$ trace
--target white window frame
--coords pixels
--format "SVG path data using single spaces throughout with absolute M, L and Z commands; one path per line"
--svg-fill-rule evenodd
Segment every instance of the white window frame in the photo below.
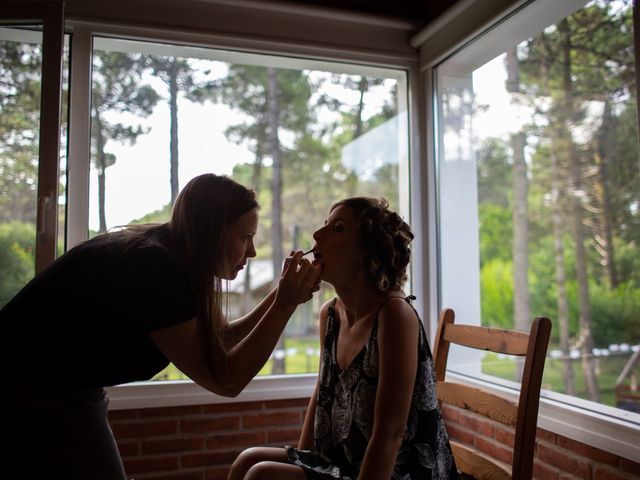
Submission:
M 303 44 L 292 45 L 289 51 L 281 44 L 276 51 L 271 44 L 247 39 L 244 43 L 236 37 L 225 37 L 175 30 L 136 27 L 72 19 L 66 22 L 72 33 L 72 51 L 70 95 L 68 200 L 67 205 L 67 249 L 87 239 L 89 210 L 90 134 L 91 61 L 93 38 L 99 36 L 163 43 L 163 48 L 170 49 L 170 45 L 234 50 L 271 55 L 294 55 L 309 58 L 308 68 L 313 68 L 325 62 L 340 62 L 346 71 L 375 73 L 375 69 L 392 69 L 405 71 L 409 88 L 417 77 L 417 59 L 415 54 L 411 56 L 372 51 L 365 54 L 348 48 L 338 50 L 334 48 L 307 47 Z M 298 374 L 294 375 L 273 375 L 257 377 L 235 398 L 226 398 L 207 391 L 190 380 L 179 381 L 137 382 L 108 388 L 111 410 L 117 410 L 171 406 L 231 403 L 310 397 L 315 387 L 316 374 Z M 421 155 L 416 141 L 409 141 L 409 175 L 402 175 L 409 178 L 409 185 L 400 185 L 401 195 L 401 210 L 409 212 L 413 225 L 421 225 L 420 209 L 413 210 L 406 203 L 420 205 L 420 192 L 423 187 L 416 179 L 420 177 L 420 167 L 417 160 Z M 414 242 L 412 272 L 413 286 L 422 285 L 424 281 L 420 273 L 424 270 L 415 260 L 425 258 L 419 238 Z M 417 106 L 411 92 L 406 92 L 409 117 L 409 139 L 414 140 L 419 136 L 414 113 Z M 419 312 L 423 309 L 422 298 L 414 303 Z M 376 28 L 398 28 L 393 22 Z M 356 62 L 360 54 L 362 61 Z
M 89 118 L 91 37 L 94 33 L 217 48 L 228 48 L 280 55 L 295 55 L 326 60 L 358 63 L 407 69 L 409 78 L 409 107 L 411 224 L 416 235 L 413 248 L 412 273 L 413 292 L 419 297 L 416 305 L 432 337 L 440 305 L 438 289 L 438 261 L 435 182 L 434 137 L 430 125 L 433 118 L 433 68 L 438 62 L 496 22 L 529 2 L 522 0 L 461 0 L 437 20 L 412 38 L 410 48 L 404 48 L 398 43 L 390 45 L 389 39 L 404 38 L 402 32 L 412 27 L 394 22 L 372 22 L 367 18 L 347 18 L 328 15 L 318 20 L 316 32 L 331 31 L 325 27 L 334 22 L 351 22 L 358 25 L 358 42 L 350 43 L 343 28 L 339 40 L 346 46 L 338 48 L 323 41 L 312 42 L 284 40 L 280 32 L 274 31 L 272 38 L 260 31 L 260 36 L 230 34 L 222 35 L 192 30 L 134 26 L 135 10 L 130 24 L 93 22 L 89 11 L 84 18 L 70 18 L 66 25 L 73 30 L 69 148 L 68 222 L 67 241 L 69 247 L 85 239 L 88 230 Z M 640 445 L 636 445 L 640 434 L 640 422 L 618 410 L 558 394 L 550 394 L 541 399 L 539 427 L 632 460 L 640 459 Z M 187 405 L 271 400 L 309 397 L 313 391 L 316 374 L 258 377 L 237 397 L 229 399 L 212 394 L 190 381 L 136 383 L 109 388 L 112 410 Z M 503 386 L 475 379 L 461 378 L 467 383 L 482 382 L 482 387 L 494 389 L 515 397 L 515 392 Z M 363 47 L 362 32 L 368 21 L 371 27 L 372 48 Z M 537 0 L 543 9 L 565 4 L 554 0 Z M 154 12 L 144 12 L 145 18 Z
M 429 174 L 427 214 L 429 227 L 429 242 L 428 283 L 433 286 L 428 309 L 429 318 L 436 319 L 441 306 L 440 293 L 437 287 L 440 283 L 437 220 L 438 212 L 435 198 L 437 186 L 437 148 L 434 127 L 437 118 L 434 82 L 435 67 L 446 58 L 498 23 L 528 6 L 533 7 L 527 12 L 527 25 L 518 25 L 514 37 L 527 33 L 534 34 L 540 29 L 535 27 L 548 19 L 558 18 L 561 12 L 564 16 L 586 1 L 580 0 L 518 0 L 505 7 L 504 3 L 497 0 L 462 0 L 437 21 L 413 37 L 411 42 L 413 46 L 420 49 L 420 75 L 426 91 L 424 106 L 426 110 L 427 126 L 425 143 Z M 634 461 L 640 458 L 640 415 L 560 393 L 542 391 L 537 427 Z M 501 394 L 516 400 L 518 392 L 506 382 L 487 376 L 471 377 L 449 372 L 448 376 L 455 380 Z M 503 33 L 500 37 L 505 45 L 510 43 L 510 35 Z M 430 339 L 434 338 L 436 325 L 432 322 Z M 533 30 L 529 32 L 522 30 L 527 28 Z M 495 54 L 502 52 L 498 47 Z

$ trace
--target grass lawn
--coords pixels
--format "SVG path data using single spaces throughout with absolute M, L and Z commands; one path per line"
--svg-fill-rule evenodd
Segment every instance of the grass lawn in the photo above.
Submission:
M 600 357 L 596 358 L 597 379 L 600 390 L 602 404 L 615 406 L 615 383 L 626 362 L 628 361 L 629 355 L 621 355 L 619 356 Z M 515 379 L 515 361 L 510 358 L 498 358 L 496 354 L 488 353 L 482 361 L 483 373 L 510 380 Z M 542 388 L 556 392 L 564 393 L 563 364 L 561 360 L 555 360 L 548 357 L 546 361 L 542 384 Z M 575 396 L 588 399 L 580 360 L 572 360 L 572 365 L 575 382 Z
M 316 337 L 286 338 L 284 349 L 286 353 L 285 368 L 288 374 L 317 372 L 319 360 L 319 343 Z M 597 358 L 598 380 L 601 396 L 601 403 L 615 407 L 615 382 L 630 355 L 620 355 Z M 510 380 L 515 378 L 515 361 L 510 358 L 498 358 L 497 354 L 487 353 L 482 361 L 483 373 Z M 547 358 L 543 379 L 543 389 L 564 393 L 563 370 L 562 361 Z M 574 375 L 576 396 L 587 400 L 587 395 L 580 360 L 573 360 L 572 364 Z M 187 379 L 174 365 L 170 364 L 167 368 L 155 376 L 153 380 L 166 380 Z M 272 373 L 272 360 L 270 359 L 260 371 L 258 375 L 268 375 Z
M 317 372 L 319 363 L 319 342 L 317 337 L 301 337 L 293 339 L 285 338 L 285 347 L 284 349 L 286 353 L 285 368 L 287 374 L 306 373 L 312 373 Z M 166 369 L 156 375 L 152 380 L 176 380 L 188 378 L 171 363 Z M 272 360 L 270 359 L 260 371 L 258 375 L 268 375 L 272 373 Z M 306 354 L 308 350 L 312 351 L 311 355 Z

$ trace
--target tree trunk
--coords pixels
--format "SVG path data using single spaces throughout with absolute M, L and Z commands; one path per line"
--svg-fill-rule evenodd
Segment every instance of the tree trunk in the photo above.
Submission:
M 524 150 L 526 142 L 526 134 L 521 131 L 511 135 L 510 139 L 513 155 L 513 205 L 512 216 L 514 228 L 512 246 L 514 283 L 513 284 L 514 320 L 514 329 L 527 332 L 531 324 L 530 313 L 530 296 L 528 280 L 528 190 L 527 167 L 524 154 Z M 514 48 L 507 51 L 506 59 L 507 75 L 506 90 L 517 95 L 520 91 L 519 68 L 516 49 Z M 516 380 L 521 381 L 524 365 L 520 361 L 516 370 Z M 512 108 L 519 108 L 517 101 L 512 101 Z
M 99 219 L 99 227 L 98 232 L 103 234 L 106 230 L 105 196 L 106 190 L 106 161 L 104 148 L 105 144 L 104 134 L 102 124 L 97 114 L 94 115 L 94 120 L 96 124 L 96 157 L 98 180 L 98 197 Z
M 609 138 L 609 133 L 611 122 L 611 108 L 609 100 L 605 102 L 602 125 L 599 132 L 594 139 L 594 157 L 598 172 L 595 188 L 597 198 L 601 211 L 600 222 L 599 222 L 601 234 L 595 239 L 600 248 L 600 253 L 602 257 L 602 263 L 606 271 L 609 287 L 612 291 L 618 284 L 618 278 L 614 256 L 613 233 L 613 225 L 611 207 L 611 194 L 609 188 L 609 184 L 607 168 L 607 143 Z
M 361 136 L 363 132 L 363 121 L 364 99 L 364 95 L 368 88 L 368 82 L 366 76 L 361 76 L 358 83 L 359 99 L 358 105 L 356 113 L 355 124 L 355 129 L 353 139 L 355 139 Z
M 570 170 L 571 186 L 571 205 L 573 216 L 573 234 L 576 252 L 576 272 L 578 285 L 579 305 L 579 319 L 580 333 L 579 344 L 581 352 L 581 359 L 588 395 L 591 401 L 600 402 L 600 394 L 595 371 L 595 360 L 592 353 L 593 349 L 593 341 L 591 329 L 591 320 L 588 281 L 586 248 L 584 244 L 585 238 L 583 227 L 581 196 L 582 192 L 581 171 L 580 161 L 571 140 L 570 132 L 567 132 L 567 140 Z M 563 33 L 562 51 L 564 92 L 563 125 L 568 125 L 573 116 L 573 107 L 572 100 L 573 94 L 571 74 L 571 34 L 568 22 L 565 17 L 559 24 L 559 30 Z
M 562 352 L 564 392 L 569 395 L 575 395 L 575 377 L 573 371 L 573 361 L 570 355 L 570 348 L 569 309 L 566 285 L 565 255 L 563 238 L 565 233 L 563 214 L 561 205 L 565 202 L 565 198 L 561 198 L 561 182 L 564 177 L 561 172 L 557 153 L 559 146 L 557 133 L 563 128 L 555 122 L 551 122 L 550 129 L 551 146 L 550 144 L 551 212 L 553 230 L 557 312 L 560 342 L 560 348 Z M 544 33 L 540 35 L 542 49 L 541 68 L 545 89 L 549 91 L 549 65 L 550 57 Z
M 281 154 L 278 134 L 279 118 L 278 87 L 275 69 L 270 66 L 267 70 L 268 78 L 268 106 L 269 140 L 272 159 L 272 169 L 273 173 L 271 186 L 272 190 L 272 225 L 271 229 L 273 270 L 274 274 L 274 287 L 277 285 L 283 262 L 282 235 L 282 173 Z M 285 374 L 285 357 L 274 356 L 272 367 L 272 374 Z M 284 351 L 284 333 L 276 346 L 276 350 Z
M 247 264 L 245 268 L 244 287 L 242 303 L 242 313 L 243 315 L 249 312 L 253 306 L 253 293 L 251 289 L 251 273 L 252 259 L 248 259 Z M 252 187 L 257 197 L 258 196 L 261 172 L 262 159 L 260 154 L 257 152 L 254 164 L 253 172 Z M 259 147 L 257 151 L 261 151 Z
M 178 108 L 177 104 L 178 90 L 178 69 L 174 58 L 169 71 L 170 115 L 170 185 L 171 193 L 170 202 L 172 206 L 177 198 L 179 188 L 178 167 L 179 163 L 178 138 Z
M 552 136 L 551 154 L 551 172 L 552 222 L 553 228 L 554 246 L 555 275 L 557 294 L 558 321 L 560 332 L 560 346 L 563 356 L 563 373 L 565 393 L 569 395 L 575 395 L 575 380 L 572 365 L 573 361 L 570 355 L 569 309 L 566 288 L 565 262 L 563 236 L 564 232 L 564 222 L 561 207 L 559 182 L 560 176 L 555 140 Z

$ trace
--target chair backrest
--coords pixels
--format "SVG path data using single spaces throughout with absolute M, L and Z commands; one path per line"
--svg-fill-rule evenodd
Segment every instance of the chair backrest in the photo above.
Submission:
M 434 349 L 438 400 L 480 414 L 515 429 L 515 435 L 512 464 L 506 465 L 471 447 L 455 441 L 450 441 L 458 469 L 464 473 L 478 479 L 510 479 L 527 480 L 532 478 L 534 451 L 540 391 L 545 359 L 551 330 L 551 321 L 545 317 L 536 317 L 529 333 L 454 323 L 455 316 L 453 309 L 443 309 L 440 315 Z M 518 403 L 509 399 L 481 389 L 445 380 L 449 347 L 451 343 L 486 351 L 525 357 Z

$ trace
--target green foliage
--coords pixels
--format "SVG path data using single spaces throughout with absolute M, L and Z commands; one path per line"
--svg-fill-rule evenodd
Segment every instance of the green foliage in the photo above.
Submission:
M 127 113 L 139 118 L 149 116 L 152 112 L 160 98 L 157 92 L 148 84 L 143 83 L 142 78 L 145 63 L 142 54 L 136 54 L 102 51 L 96 51 L 94 55 L 94 70 L 92 90 L 92 119 L 94 150 L 97 159 L 106 145 L 99 145 L 100 137 L 105 141 L 125 142 L 134 143 L 139 135 L 147 132 L 140 124 L 126 124 L 122 122 L 111 123 L 106 119 L 105 114 L 114 112 Z M 115 162 L 114 156 L 107 166 Z
M 481 289 L 481 310 L 482 324 L 486 326 L 505 328 L 513 328 L 513 267 L 511 261 L 505 261 L 498 259 L 494 259 L 485 263 L 482 268 L 480 273 Z
M 512 259 L 512 244 L 513 228 L 512 215 L 510 209 L 493 203 L 486 203 L 479 206 L 480 231 L 480 253 L 481 265 L 488 261 L 498 260 L 509 261 Z
M 165 223 L 169 221 L 171 216 L 171 205 L 167 204 L 162 208 L 153 212 L 149 213 L 142 217 L 129 223 L 136 224 L 159 223 Z
M 35 223 L 36 207 L 36 194 L 38 159 L 40 83 L 41 59 L 42 55 L 41 46 L 3 40 L 0 43 L 0 124 L 0 222 L 8 222 L 16 220 Z
M 630 241 L 625 241 L 621 238 L 616 240 L 614 244 L 616 253 L 615 260 L 619 276 L 623 281 L 637 288 L 640 288 L 640 256 L 638 253 L 638 243 L 640 236 L 636 236 L 635 239 L 631 239 Z
M 0 307 L 4 305 L 34 276 L 35 270 L 34 248 L 35 244 L 35 228 L 33 224 L 15 221 L 13 222 L 0 224 Z
M 478 202 L 481 204 L 490 203 L 504 207 L 508 207 L 510 204 L 509 192 L 512 184 L 512 168 L 510 156 L 507 149 L 507 145 L 502 140 L 490 137 L 483 142 L 477 154 Z
M 593 319 L 593 330 L 596 347 L 605 347 L 611 344 L 625 342 L 631 344 L 637 344 L 640 340 L 640 292 L 640 288 L 631 286 L 627 284 L 620 284 L 614 290 L 610 290 L 605 286 L 591 282 L 590 289 L 590 295 L 591 311 Z
M 615 384 L 618 376 L 630 355 L 620 355 L 618 356 L 602 357 L 597 360 L 599 368 L 598 381 L 602 398 L 602 403 L 608 405 L 615 405 Z M 482 373 L 507 380 L 514 380 L 516 372 L 516 364 L 513 357 L 499 358 L 495 353 L 487 353 L 482 360 Z M 561 361 L 547 358 L 545 365 L 542 383 L 542 390 L 564 393 L 564 378 L 563 365 Z M 580 364 L 580 360 L 573 360 L 572 365 L 575 381 L 576 396 L 581 398 L 588 399 L 584 378 L 584 373 Z
M 113 122 L 108 119 L 114 113 L 127 113 L 136 118 L 144 118 L 151 114 L 160 97 L 151 86 L 142 82 L 142 76 L 147 65 L 142 54 L 103 51 L 96 51 L 93 56 L 92 113 L 91 117 L 92 161 L 98 174 L 98 187 L 99 231 L 103 232 L 108 228 L 105 211 L 106 170 L 117 161 L 116 155 L 108 151 L 109 142 L 116 142 L 134 144 L 140 136 L 148 132 L 140 123 Z
M 528 169 L 529 260 L 528 273 L 532 316 L 547 315 L 554 321 L 552 342 L 558 342 L 558 298 L 560 294 L 556 264 L 560 260 L 564 270 L 564 286 L 567 299 L 570 342 L 580 336 L 576 246 L 574 234 L 577 196 L 581 226 L 585 235 L 586 263 L 592 334 L 597 347 L 626 341 L 635 344 L 640 340 L 639 306 L 640 264 L 637 241 L 640 234 L 640 201 L 638 151 L 631 0 L 617 2 L 597 0 L 518 47 L 520 86 L 525 97 L 539 108 L 534 119 L 535 128 L 528 127 L 529 144 Z M 512 240 L 510 151 L 501 139 L 486 139 L 478 151 L 478 182 L 483 323 L 497 325 L 501 319 L 513 317 L 511 265 Z M 613 238 L 613 260 L 620 283 L 612 287 L 607 268 L 606 236 L 609 232 Z M 590 134 L 579 136 L 577 125 L 591 125 Z M 464 119 L 464 104 L 450 106 Z M 554 229 L 553 213 L 561 220 Z M 562 256 L 558 257 L 557 241 L 561 242 Z M 576 177 L 582 183 L 575 189 Z

